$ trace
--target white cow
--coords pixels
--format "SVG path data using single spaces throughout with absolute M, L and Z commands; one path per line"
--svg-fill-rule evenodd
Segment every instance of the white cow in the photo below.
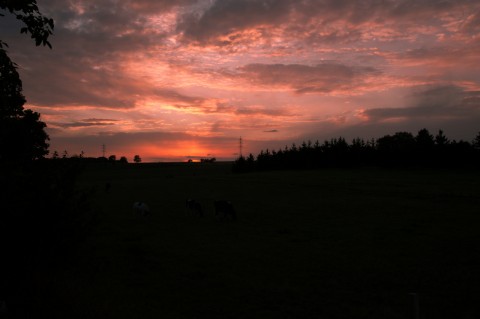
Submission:
M 134 202 L 133 206 L 133 210 L 134 214 L 143 216 L 147 216 L 150 215 L 150 210 L 148 206 L 145 202 Z

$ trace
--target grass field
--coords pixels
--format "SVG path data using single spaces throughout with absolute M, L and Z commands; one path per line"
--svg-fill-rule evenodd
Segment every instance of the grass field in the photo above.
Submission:
M 89 167 L 82 175 L 80 186 L 97 189 L 92 204 L 99 211 L 87 237 L 72 257 L 52 272 L 51 278 L 44 283 L 50 293 L 38 297 L 44 311 L 52 318 L 360 318 L 414 318 L 412 291 L 419 294 L 420 318 L 480 318 L 480 172 L 441 170 L 386 170 L 370 168 L 346 170 L 293 171 L 232 174 L 229 163 L 206 163 L 150 164 Z M 238 221 L 215 219 L 213 212 L 214 199 L 231 199 L 237 211 Z M 186 213 L 185 198 L 195 198 L 203 204 L 206 214 L 202 219 Z M 131 213 L 133 201 L 145 201 L 151 208 L 152 216 L 142 218 Z M 106 181 L 113 185 L 109 193 L 103 192 Z

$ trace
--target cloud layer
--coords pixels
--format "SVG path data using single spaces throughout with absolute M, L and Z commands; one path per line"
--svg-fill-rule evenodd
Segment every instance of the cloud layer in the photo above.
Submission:
M 18 65 L 29 107 L 41 112 L 50 132 L 52 149 L 99 154 L 99 140 L 108 136 L 109 142 L 130 157 L 141 144 L 144 158 L 178 158 L 183 146 L 186 155 L 199 156 L 216 152 L 218 157 L 232 158 L 238 138 L 242 136 L 249 151 L 258 152 L 260 147 L 295 142 L 308 137 L 327 138 L 343 132 L 362 136 L 362 132 L 383 134 L 388 127 L 394 129 L 416 125 L 436 130 L 442 124 L 456 138 L 469 138 L 479 130 L 472 119 L 479 119 L 480 91 L 479 52 L 480 46 L 480 3 L 469 0 L 368 0 L 364 1 L 344 0 L 174 0 L 106 1 L 83 0 L 69 1 L 43 0 L 38 2 L 42 12 L 55 20 L 55 32 L 51 40 L 54 49 L 36 47 L 28 37 L 20 35 L 17 21 L 7 15 L 0 20 L 0 38 L 10 44 L 9 53 Z

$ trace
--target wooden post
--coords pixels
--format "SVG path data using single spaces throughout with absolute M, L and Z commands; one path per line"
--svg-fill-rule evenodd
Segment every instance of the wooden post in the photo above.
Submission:
M 419 298 L 418 293 L 417 293 L 413 292 L 415 293 L 409 293 L 413 298 L 413 318 L 416 319 L 420 319 L 419 302 Z

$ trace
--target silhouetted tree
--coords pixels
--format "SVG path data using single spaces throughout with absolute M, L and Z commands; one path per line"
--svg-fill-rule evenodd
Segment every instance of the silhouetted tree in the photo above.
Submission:
M 119 161 L 120 163 L 127 164 L 128 162 L 127 158 L 124 156 L 122 156 Z
M 8 161 L 22 162 L 42 158 L 48 154 L 48 143 L 49 137 L 45 131 L 46 124 L 40 120 L 40 114 L 29 109 L 24 110 L 23 106 L 26 101 L 22 93 L 22 83 L 14 63 L 10 60 L 5 51 L 0 49 L 0 154 L 0 162 Z
M 201 157 L 200 162 L 205 163 L 214 163 L 216 160 L 216 158 L 214 157 L 210 158 L 202 158 Z
M 417 144 L 417 148 L 424 150 L 431 150 L 435 144 L 434 137 L 434 136 L 430 134 L 428 130 L 424 128 L 420 130 L 415 138 L 415 140 Z
M 8 45 L 0 39 L 0 161 L 15 161 L 29 160 L 41 158 L 48 153 L 48 145 L 46 141 L 50 139 L 43 129 L 47 126 L 39 120 L 41 114 L 28 110 L 24 110 L 23 106 L 26 101 L 22 93 L 22 83 L 18 74 L 16 65 L 9 57 L 5 49 Z M 48 39 L 53 33 L 54 21 L 46 17 L 39 11 L 36 0 L 0 0 L 0 8 L 13 15 L 25 25 L 20 29 L 21 33 L 30 34 L 36 45 L 46 45 L 52 48 Z
M 241 156 L 235 160 L 232 169 L 235 172 L 243 172 L 250 171 L 247 167 L 245 157 Z
M 473 157 L 475 153 L 474 146 L 470 143 L 463 140 L 457 141 L 453 140 L 449 145 L 448 150 L 448 158 L 451 165 L 457 167 L 468 166 L 472 164 L 474 160 Z
M 108 161 L 113 162 L 117 161 L 116 160 L 116 155 L 111 155 L 108 157 Z
M 480 132 L 479 132 L 472 142 L 473 147 L 477 150 L 480 150 Z
M 254 155 L 251 153 L 250 153 L 246 160 L 246 162 L 249 168 L 253 168 L 255 160 Z
M 36 0 L 0 0 L 0 8 L 8 12 L 13 15 L 19 20 L 23 22 L 24 26 L 20 29 L 21 33 L 30 34 L 32 39 L 34 39 L 36 45 L 46 45 L 51 48 L 51 44 L 48 40 L 49 36 L 53 34 L 54 27 L 54 23 L 53 19 L 48 18 L 41 13 L 38 7 Z M 0 39 L 0 50 L 5 46 L 9 46 Z M 4 16 L 1 13 L 0 16 Z
M 233 170 L 233 171 L 238 173 L 241 172 L 246 172 L 253 171 L 255 168 L 256 164 L 254 155 L 251 152 L 246 159 L 244 156 L 241 156 L 234 161 Z
M 392 165 L 408 165 L 413 161 L 412 157 L 415 149 L 416 143 L 414 136 L 408 132 L 396 132 L 393 136 L 387 135 L 378 139 L 376 143 L 378 152 L 379 160 L 381 164 Z
M 18 162 L 27 161 L 43 158 L 48 154 L 48 149 L 49 145 L 46 141 L 50 139 L 44 129 L 47 125 L 39 120 L 40 114 L 27 109 L 23 115 L 18 117 L 6 118 L 0 121 L 0 161 Z
M 416 165 L 427 165 L 434 161 L 434 155 L 433 151 L 435 144 L 434 136 L 430 134 L 428 130 L 424 128 L 419 131 L 418 132 L 415 138 L 416 145 L 415 156 L 418 158 L 414 159 Z
M 134 162 L 137 163 L 141 163 L 142 160 L 140 156 L 139 155 L 135 155 L 133 159 Z
M 359 166 L 367 164 L 371 161 L 372 149 L 363 139 L 357 137 L 357 138 L 353 139 L 351 144 L 349 147 L 349 157 L 350 165 L 355 166 Z
M 349 145 L 343 137 L 339 137 L 338 139 L 332 139 L 328 145 L 329 146 L 325 145 L 325 153 L 327 157 L 327 162 L 329 166 L 346 166 L 348 158 L 347 156 L 349 149 Z
M 393 136 L 387 135 L 377 140 L 377 144 L 378 150 L 390 153 L 407 153 L 411 151 L 415 148 L 415 138 L 411 133 L 407 132 L 396 132 Z
M 442 130 L 439 130 L 438 134 L 435 137 L 435 145 L 441 147 L 448 145 L 450 143 L 449 139 L 445 136 Z
M 12 62 L 4 50 L 0 50 L 0 121 L 9 118 L 15 118 L 21 116 L 23 112 L 23 106 L 26 101 L 22 93 L 22 83 L 19 75 L 16 69 L 16 65 Z

